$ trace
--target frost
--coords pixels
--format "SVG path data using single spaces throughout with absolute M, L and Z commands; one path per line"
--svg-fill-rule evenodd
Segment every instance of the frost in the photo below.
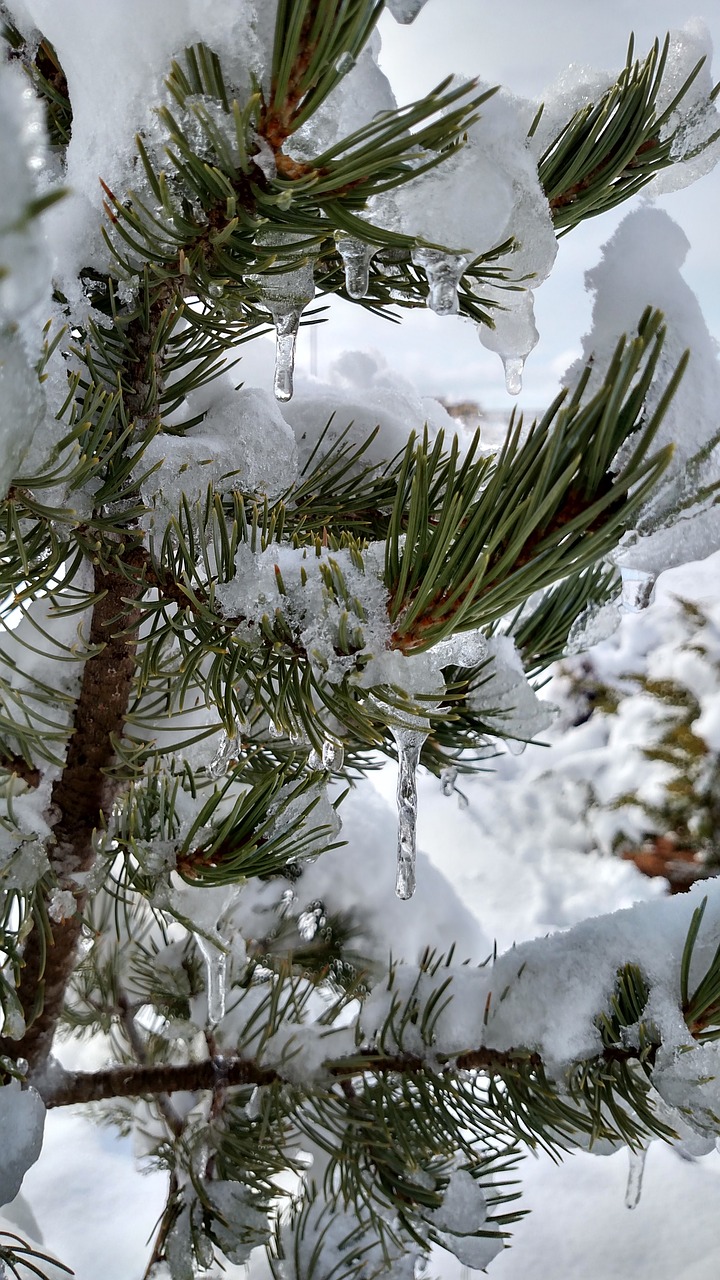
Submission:
M 22 1089 L 18 1080 L 14 1080 L 0 1088 L 0 1206 L 13 1200 L 17 1194 L 27 1171 L 39 1157 L 42 1145 L 45 1114 L 45 1106 L 34 1088 Z

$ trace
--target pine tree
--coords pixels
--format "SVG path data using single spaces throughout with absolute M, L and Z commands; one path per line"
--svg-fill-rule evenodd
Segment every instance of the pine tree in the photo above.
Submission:
M 524 1148 L 620 1143 L 640 1154 L 651 1136 L 702 1144 L 718 1128 L 712 1084 L 720 1022 L 719 901 L 658 904 L 470 966 L 428 950 L 418 964 L 391 962 L 387 938 L 372 944 L 362 900 L 349 912 L 303 891 L 316 859 L 339 857 L 343 806 L 384 756 L 399 767 L 397 895 L 414 892 L 416 767 L 432 771 L 450 793 L 498 738 L 524 740 L 542 727 L 542 710 L 528 683 L 564 652 L 570 630 L 618 591 L 618 572 L 606 559 L 630 530 L 648 531 L 713 495 L 705 466 L 717 441 L 707 438 L 683 464 L 696 485 L 689 497 L 661 431 L 688 357 L 668 363 L 664 316 L 648 307 L 604 362 L 589 363 L 531 427 L 516 416 L 497 454 L 420 424 L 404 443 L 328 417 L 293 434 L 270 393 L 241 385 L 243 343 L 276 330 L 275 399 L 292 400 L 294 340 L 301 322 L 316 323 L 315 296 L 337 294 L 380 316 L 423 305 L 474 319 L 515 390 L 535 335 L 531 291 L 550 271 L 558 237 L 629 198 L 664 170 L 704 160 L 718 139 L 703 56 L 686 66 L 669 39 L 628 62 L 610 87 L 589 89 L 565 114 L 522 109 L 491 89 L 449 81 L 408 107 L 387 104 L 371 48 L 383 0 L 294 0 L 226 5 L 225 26 L 198 0 L 193 19 L 167 17 L 175 47 L 152 114 L 126 124 L 138 133 L 132 155 L 84 157 L 103 178 L 104 216 L 79 202 L 73 74 L 88 118 L 87 86 L 63 60 L 62 35 L 32 29 L 33 4 L 3 4 L 0 153 L 10 181 L 0 198 L 3 632 L 0 647 L 1 906 L 0 1193 L 11 1200 L 39 1149 L 44 1107 L 103 1102 L 121 1130 L 133 1127 L 139 1103 L 170 1188 L 146 1275 L 182 1280 L 224 1258 L 239 1264 L 263 1244 L 278 1280 L 411 1277 L 434 1245 L 481 1269 L 503 1248 L 515 1217 L 515 1170 Z M 98 1072 L 63 1071 L 52 1055 L 62 1037 L 105 1036 L 114 1065 Z M 42 1273 L 43 1255 L 13 1236 L 0 1236 L 0 1258 L 14 1275 Z M 48 277 L 41 228 L 51 218 L 51 242 L 68 253 Z M 410 23 L 423 0 L 387 0 L 394 17 Z M 47 150 L 39 144 L 38 102 L 45 113 Z M 577 979 L 577 948 L 593 962 Z

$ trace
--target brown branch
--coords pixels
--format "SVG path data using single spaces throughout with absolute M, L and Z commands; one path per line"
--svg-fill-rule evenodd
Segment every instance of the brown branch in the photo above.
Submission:
M 134 670 L 135 632 L 140 615 L 133 605 L 145 587 L 97 567 L 95 571 L 94 592 L 100 595 L 92 614 L 89 643 L 96 651 L 85 663 L 64 770 L 52 790 L 51 811 L 59 815 L 53 829 L 53 843 L 48 850 L 51 867 L 60 889 L 74 891 L 78 908 L 73 916 L 52 925 L 52 936 L 45 941 L 37 925 L 26 941 L 18 993 L 24 1011 L 38 1010 L 19 1042 L 0 1037 L 0 1054 L 26 1058 L 33 1070 L 39 1069 L 49 1054 L 64 1001 L 66 988 L 75 964 L 86 896 L 73 878 L 90 870 L 96 857 L 96 834 L 105 827 L 115 796 L 115 787 L 106 774 L 115 757 L 113 742 L 122 733 Z
M 125 1065 L 90 1073 L 64 1073 L 60 1078 L 47 1081 L 37 1077 L 33 1082 L 41 1093 L 48 1108 L 107 1100 L 111 1098 L 168 1095 L 179 1090 L 193 1092 L 244 1085 L 267 1086 L 284 1080 L 282 1073 L 271 1067 L 264 1067 L 250 1059 L 213 1057 L 200 1062 L 178 1065 L 168 1064 L 134 1067 Z M 426 1061 L 417 1055 L 400 1053 L 391 1055 L 368 1051 L 344 1060 L 329 1061 L 324 1065 L 329 1075 L 340 1082 L 344 1090 L 352 1079 L 365 1074 L 390 1074 L 415 1075 L 431 1070 Z M 537 1070 L 542 1065 L 540 1055 L 522 1049 L 505 1051 L 481 1048 L 461 1054 L 443 1070 L 482 1071 L 495 1074 L 530 1065 Z M 637 1056 L 627 1051 L 627 1057 Z
M 30 788 L 35 789 L 40 785 L 42 775 L 40 769 L 30 764 L 20 755 L 8 755 L 0 752 L 0 768 L 17 777 Z

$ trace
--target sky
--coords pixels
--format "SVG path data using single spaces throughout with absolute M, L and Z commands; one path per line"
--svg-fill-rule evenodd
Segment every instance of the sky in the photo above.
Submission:
M 720 80 L 720 8 L 714 0 L 603 0 L 602 5 L 564 0 L 507 0 L 502 6 L 483 0 L 430 0 L 411 27 L 399 25 L 387 14 L 380 22 L 383 41 L 381 63 L 401 104 L 431 90 L 450 72 L 504 86 L 519 95 L 537 97 L 572 63 L 618 72 L 624 64 L 630 32 L 635 32 L 637 55 L 644 56 L 654 39 L 698 16 L 706 21 L 715 45 L 714 80 Z M 500 359 L 480 346 L 473 324 L 456 317 L 440 318 L 427 311 L 404 316 L 401 327 L 375 318 L 344 302 L 334 303 L 331 323 L 317 330 L 315 359 L 318 375 L 324 377 L 342 349 L 373 347 L 425 394 L 457 400 L 474 399 L 487 408 L 509 411 L 515 401 L 506 394 Z M 584 273 L 597 262 L 602 246 L 638 199 L 613 212 L 588 221 L 562 240 L 553 273 L 536 293 L 536 318 L 541 340 L 528 360 L 519 404 L 526 409 L 544 408 L 554 396 L 563 372 L 580 352 L 580 340 L 590 325 L 591 299 L 584 287 Z M 720 342 L 720 241 L 716 231 L 720 206 L 720 168 L 687 189 L 657 201 L 684 229 L 691 246 L 684 268 L 685 278 L 698 295 L 711 333 Z M 301 335 L 298 363 L 307 366 L 312 358 L 308 331 Z

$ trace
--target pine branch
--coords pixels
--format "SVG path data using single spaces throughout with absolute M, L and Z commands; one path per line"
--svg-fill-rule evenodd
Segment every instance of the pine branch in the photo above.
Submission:
M 48 1057 L 64 1000 L 66 987 L 76 962 L 86 892 L 79 890 L 75 877 L 89 871 L 95 860 L 98 836 L 109 820 L 116 791 L 106 772 L 115 760 L 115 741 L 122 733 L 134 674 L 135 630 L 139 616 L 133 607 L 144 588 L 139 583 L 135 589 L 124 578 L 96 568 L 94 585 L 99 598 L 92 613 L 89 642 L 97 651 L 85 663 L 64 770 L 52 790 L 53 811 L 59 815 L 53 827 L 54 844 L 49 851 L 52 872 L 60 888 L 75 893 L 78 908 L 71 918 L 53 925 L 52 939 L 45 939 L 36 925 L 25 946 L 18 996 L 27 1018 L 27 1030 L 19 1042 L 0 1038 L 0 1052 L 12 1058 L 25 1057 L 36 1070 Z M 123 630 L 117 630 L 118 618 L 123 617 Z

